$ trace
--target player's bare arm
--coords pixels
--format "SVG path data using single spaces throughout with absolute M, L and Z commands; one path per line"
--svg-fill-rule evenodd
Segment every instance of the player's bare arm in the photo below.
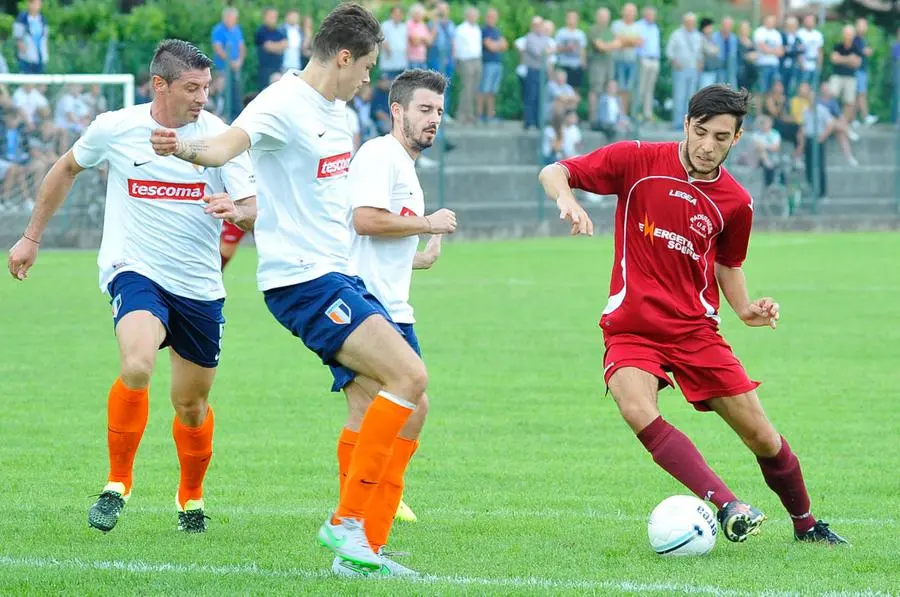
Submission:
M 250 148 L 250 139 L 247 133 L 241 128 L 232 126 L 228 130 L 217 136 L 209 138 L 189 139 L 179 139 L 175 130 L 161 128 L 155 129 L 151 135 L 150 141 L 156 154 L 162 156 L 174 155 L 183 160 L 198 165 L 208 167 L 220 167 L 232 159 Z
M 440 256 L 441 248 L 442 235 L 438 234 L 433 236 L 426 245 L 425 250 L 416 252 L 413 262 L 413 269 L 416 270 L 430 269 Z
M 717 263 L 715 267 L 716 278 L 724 296 L 734 311 L 745 324 L 752 327 L 759 327 L 768 326 L 775 330 L 780 316 L 779 304 L 770 297 L 765 297 L 750 301 L 744 273 L 742 267 L 729 267 Z
M 246 231 L 252 231 L 255 223 L 257 212 L 256 195 L 234 200 L 226 193 L 217 193 L 209 196 L 204 196 L 202 200 L 208 204 L 204 209 L 206 213 L 217 219 L 225 220 Z
M 448 209 L 441 209 L 429 215 L 421 217 L 414 217 L 402 216 L 381 208 L 369 207 L 356 207 L 353 213 L 353 222 L 355 230 L 359 235 L 382 237 L 406 237 L 421 234 L 436 234 L 453 233 L 457 226 L 455 213 Z
M 41 238 L 50 220 L 62 204 L 72 187 L 75 177 L 84 169 L 75 161 L 71 149 L 59 158 L 44 179 L 39 189 L 30 220 L 20 240 L 15 243 L 9 252 L 8 265 L 9 271 L 13 278 L 21 281 L 26 279 L 29 270 L 36 261 Z
M 575 197 L 569 184 L 569 174 L 566 168 L 558 164 L 552 164 L 543 168 L 539 175 L 539 181 L 548 197 L 555 201 L 560 212 L 560 219 L 568 221 L 572 226 L 571 235 L 593 235 L 593 224 L 587 213 Z

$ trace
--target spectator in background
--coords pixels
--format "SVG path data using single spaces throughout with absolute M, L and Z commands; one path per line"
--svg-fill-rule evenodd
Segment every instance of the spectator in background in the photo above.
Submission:
M 900 26 L 898 26 L 895 40 L 892 46 L 891 52 L 893 69 L 893 99 L 892 104 L 893 108 L 892 113 L 894 123 L 900 124 Z
M 661 47 L 661 32 L 655 21 L 656 17 L 656 9 L 651 6 L 645 6 L 643 13 L 643 17 L 638 23 L 638 33 L 644 43 L 638 48 L 638 56 L 640 63 L 638 93 L 638 102 L 642 110 L 643 120 L 651 120 L 653 116 L 655 89 L 660 69 Z
M 602 7 L 595 12 L 595 23 L 590 30 L 589 79 L 589 121 L 594 124 L 597 115 L 596 111 L 598 98 L 606 92 L 607 82 L 615 77 L 613 55 L 621 47 L 610 26 L 611 14 L 608 8 Z
M 302 51 L 305 38 L 300 25 L 300 14 L 295 8 L 287 12 L 285 18 L 285 23 L 283 27 L 286 43 L 282 58 L 281 68 L 285 71 L 292 69 L 302 69 Z
M 135 103 L 138 104 L 149 103 L 152 101 L 151 92 L 151 80 L 149 72 L 143 71 L 137 75 L 135 83 L 136 83 L 135 90 Z
M 803 20 L 803 27 L 796 31 L 802 45 L 803 52 L 800 58 L 799 81 L 807 83 L 811 86 L 817 83 L 817 73 L 821 73 L 823 62 L 824 37 L 816 27 L 816 16 L 808 13 Z
M 525 38 L 524 47 L 522 52 L 523 62 L 526 68 L 523 92 L 523 102 L 524 130 L 538 126 L 541 113 L 541 82 L 542 72 L 546 67 L 547 61 L 551 51 L 551 45 L 552 39 L 546 34 L 543 18 L 535 16 L 531 22 L 531 30 Z
M 382 72 L 377 83 L 372 95 L 371 108 L 371 113 L 378 135 L 388 134 L 391 130 L 392 123 L 389 99 L 389 92 L 392 80 L 388 73 Z
M 844 113 L 848 123 L 854 121 L 856 111 L 857 91 L 858 80 L 856 74 L 862 63 L 862 50 L 855 41 L 856 31 L 852 25 L 845 25 L 842 30 L 842 38 L 835 46 L 831 55 L 832 69 L 832 75 L 829 80 L 830 92 L 844 107 Z
M 281 71 L 285 52 L 288 46 L 288 42 L 286 32 L 278 26 L 278 12 L 276 8 L 268 7 L 264 9 L 262 23 L 255 33 L 255 45 L 257 49 L 258 65 L 258 86 L 260 90 L 265 89 L 270 83 L 272 75 Z
M 364 84 L 351 102 L 360 122 L 360 128 L 361 142 L 364 142 L 378 135 L 377 128 L 373 119 L 372 104 L 373 92 L 370 84 Z
M 0 74 L 6 74 L 10 73 L 8 64 L 2 52 L 0 52 Z M 0 33 L 0 48 L 5 44 L 5 37 Z
M 225 76 L 226 101 L 225 120 L 233 120 L 241 110 L 241 72 L 246 53 L 243 32 L 238 24 L 239 14 L 236 7 L 226 7 L 222 13 L 222 21 L 213 28 L 211 35 L 214 52 L 214 67 Z
M 793 96 L 795 89 L 799 62 L 804 53 L 804 49 L 802 39 L 798 34 L 798 22 L 795 16 L 790 16 L 785 19 L 782 35 L 783 53 L 780 64 L 780 79 L 784 86 L 785 94 L 789 97 Z
M 757 53 L 754 43 L 751 36 L 751 27 L 749 21 L 742 21 L 739 26 L 738 31 L 738 87 L 750 90 L 755 89 L 758 78 L 758 69 L 756 65 Z
M 106 112 L 108 109 L 108 103 L 105 96 L 103 95 L 101 86 L 98 84 L 93 84 L 88 92 L 82 94 L 81 99 L 89 109 L 89 120 L 93 120 L 97 115 Z
M 449 6 L 447 2 L 437 2 L 434 12 L 435 18 L 429 23 L 433 36 L 433 41 L 427 52 L 428 67 L 444 74 L 448 79 L 452 79 L 454 70 L 453 55 L 453 41 L 455 37 L 456 25 L 449 19 Z M 442 120 L 450 123 L 453 119 L 448 115 L 451 93 L 445 93 L 445 113 Z
M 802 119 L 795 120 L 789 108 L 788 101 L 782 81 L 776 81 L 765 98 L 762 113 L 772 120 L 772 125 L 782 139 L 791 143 L 795 146 L 794 156 L 795 160 L 799 158 L 803 149 L 802 142 L 798 140 Z
M 548 102 L 547 111 L 545 117 L 549 119 L 552 115 L 553 111 L 560 110 L 564 112 L 577 109 L 580 99 L 578 92 L 567 82 L 567 74 L 565 70 L 561 69 L 557 69 L 552 72 L 552 77 L 547 86 L 547 96 Z
M 90 108 L 81 98 L 82 86 L 77 84 L 71 84 L 66 87 L 64 92 L 58 100 L 56 105 L 55 124 L 59 129 L 66 130 L 77 138 L 90 123 L 92 117 Z
M 775 15 L 766 15 L 763 20 L 763 24 L 755 31 L 753 37 L 756 53 L 756 65 L 758 70 L 759 82 L 758 90 L 762 93 L 767 93 L 775 80 L 779 78 L 779 67 L 781 58 L 784 53 L 782 35 L 775 27 L 777 19 Z
M 23 84 L 12 94 L 12 104 L 21 112 L 22 120 L 18 121 L 28 132 L 36 129 L 40 119 L 50 118 L 50 109 L 48 100 L 34 84 Z
M 13 35 L 17 43 L 17 50 L 18 64 L 20 72 L 28 74 L 39 74 L 44 72 L 48 58 L 48 44 L 49 28 L 47 22 L 42 13 L 42 0 L 28 0 L 27 9 L 18 14 L 13 24 Z
M 225 95 L 226 91 L 225 86 L 225 74 L 217 71 L 212 74 L 211 81 L 206 104 L 204 108 L 208 111 L 224 119 L 226 103 Z
M 309 15 L 305 15 L 302 20 L 303 24 L 303 39 L 301 49 L 301 69 L 304 68 L 309 61 L 311 55 L 312 41 L 314 36 L 313 25 L 313 18 Z
M 551 164 L 559 161 L 563 159 L 563 139 L 565 123 L 565 112 L 561 110 L 554 110 L 548 123 L 544 128 L 542 135 L 542 153 L 545 165 Z
M 425 9 L 423 5 L 416 3 L 411 6 L 409 10 L 410 19 L 407 23 L 408 39 L 408 59 L 410 68 L 427 69 L 427 52 L 434 39 L 434 35 L 428 26 L 425 22 Z
M 818 185 L 818 194 L 820 198 L 826 196 L 827 192 L 826 161 L 825 142 L 834 132 L 834 117 L 824 102 L 825 98 L 820 96 L 818 102 L 813 97 L 813 105 L 804 113 L 803 128 L 805 139 L 805 170 L 808 183 L 815 190 Z M 828 85 L 822 84 L 821 90 L 828 94 Z
M 597 119 L 592 125 L 593 129 L 604 133 L 608 143 L 614 142 L 630 125 L 629 119 L 622 109 L 621 100 L 618 93 L 617 82 L 611 78 L 607 83 L 607 87 L 604 93 L 599 97 Z
M 547 53 L 546 66 L 548 79 L 552 76 L 552 72 L 558 62 L 557 49 L 557 45 L 554 37 L 555 25 L 551 20 L 545 19 L 542 24 L 542 33 L 547 39 Z
M 712 19 L 705 17 L 700 21 L 700 30 L 702 37 L 702 57 L 703 65 L 699 75 L 698 90 L 717 82 L 718 75 L 722 69 L 722 63 L 720 49 L 714 38 L 714 24 Z
M 474 124 L 476 120 L 476 101 L 482 76 L 482 52 L 483 44 L 481 27 L 478 23 L 479 15 L 478 9 L 469 5 L 465 10 L 465 21 L 457 26 L 454 42 L 454 49 L 455 67 L 459 74 L 460 81 L 459 104 L 455 118 L 464 124 Z
M 682 130 L 684 126 L 684 119 L 687 113 L 689 99 L 697 89 L 698 75 L 703 63 L 702 46 L 703 42 L 700 34 L 696 29 L 696 14 L 689 12 L 682 16 L 682 26 L 671 34 L 666 47 L 666 57 L 670 61 L 672 72 L 672 92 L 673 98 L 672 127 L 678 130 Z
M 503 76 L 503 56 L 508 47 L 508 42 L 497 27 L 499 16 L 496 8 L 488 8 L 485 17 L 485 25 L 482 29 L 483 50 L 482 55 L 482 77 L 478 102 L 477 113 L 478 117 L 485 121 L 490 122 L 496 120 L 496 96 L 499 91 Z
M 636 23 L 637 9 L 634 4 L 628 3 L 623 6 L 622 19 L 615 21 L 611 27 L 620 45 L 616 59 L 616 78 L 625 112 L 629 113 L 631 93 L 636 89 L 638 72 L 638 50 L 643 44 L 643 40 L 640 35 L 641 27 Z
M 562 143 L 562 151 L 563 159 L 571 158 L 583 153 L 582 146 L 583 137 L 579 125 L 579 121 L 577 111 L 573 109 L 566 112 L 564 116 Z
M 566 71 L 569 84 L 576 89 L 581 90 L 583 83 L 586 60 L 587 38 L 585 34 L 579 27 L 579 14 L 575 11 L 568 11 L 566 15 L 566 26 L 558 31 L 555 37 L 557 49 L 557 66 Z
M 379 65 L 381 73 L 386 74 L 391 81 L 408 67 L 408 33 L 407 24 L 404 20 L 403 8 L 399 5 L 394 5 L 390 12 L 390 18 L 382 23 L 382 32 L 384 39 L 379 57 Z
M 728 85 L 734 88 L 738 88 L 739 57 L 739 42 L 737 36 L 733 31 L 734 23 L 732 17 L 724 17 L 721 22 L 720 28 L 714 35 L 714 41 L 718 47 L 721 63 L 721 68 L 716 77 L 717 81 Z
M 773 123 L 770 117 L 763 115 L 757 118 L 756 125 L 757 129 L 753 134 L 751 139 L 759 165 L 763 171 L 765 188 L 771 186 L 775 181 L 776 170 L 780 164 L 781 158 L 781 134 L 773 128 Z M 780 183 L 785 184 L 784 171 L 780 172 Z
M 872 47 L 868 43 L 865 37 L 868 30 L 868 21 L 864 18 L 858 18 L 856 22 L 856 34 L 854 39 L 854 43 L 857 48 L 861 58 L 861 63 L 856 73 L 857 85 L 857 98 L 858 114 L 860 118 L 865 125 L 870 126 L 877 123 L 878 117 L 869 113 L 868 96 L 868 62 L 873 53 Z M 851 124 L 856 125 L 856 121 L 850 120 Z
M 832 127 L 829 134 L 834 136 L 840 147 L 848 164 L 855 167 L 859 165 L 852 152 L 851 143 L 858 141 L 860 137 L 850 124 L 843 113 L 840 104 L 837 99 L 833 97 L 830 86 L 827 83 L 820 86 L 819 100 L 829 111 L 833 118 Z

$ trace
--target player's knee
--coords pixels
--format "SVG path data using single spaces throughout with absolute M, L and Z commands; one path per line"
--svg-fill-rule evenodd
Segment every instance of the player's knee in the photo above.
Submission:
M 204 398 L 204 400 L 196 400 L 184 402 L 174 402 L 174 407 L 178 418 L 183 425 L 190 427 L 198 427 L 202 425 L 206 417 L 208 409 L 207 402 Z
M 148 387 L 152 373 L 155 359 L 153 355 L 128 355 L 122 358 L 120 375 L 125 385 L 131 388 L 143 388 Z
M 656 405 L 651 402 L 646 400 L 636 399 L 629 400 L 625 399 L 615 399 L 621 415 L 632 430 L 637 434 L 660 415 Z
M 423 394 L 420 398 L 417 404 L 416 409 L 413 416 L 420 420 L 424 422 L 424 421 L 427 416 L 429 408 L 429 400 L 427 395 Z
M 428 384 L 428 374 L 423 362 L 419 361 L 407 371 L 404 377 L 404 385 L 406 386 L 404 392 L 404 397 L 407 397 L 418 404 L 424 395 Z
M 744 442 L 756 456 L 767 458 L 777 455 L 781 448 L 781 438 L 777 431 L 769 424 L 761 424 L 756 426 L 752 429 L 744 432 L 742 438 Z

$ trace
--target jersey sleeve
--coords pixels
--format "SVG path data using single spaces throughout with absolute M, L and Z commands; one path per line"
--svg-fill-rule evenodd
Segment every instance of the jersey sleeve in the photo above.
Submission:
M 97 116 L 84 133 L 75 143 L 72 148 L 73 156 L 78 165 L 85 169 L 94 167 L 107 160 L 107 149 L 114 135 L 115 122 L 110 122 L 114 119 L 111 112 Z
M 282 149 L 287 143 L 290 124 L 285 111 L 291 106 L 290 101 L 279 95 L 276 90 L 270 87 L 255 98 L 240 114 L 232 125 L 245 131 L 250 139 L 252 149 L 260 151 L 276 151 Z
M 640 141 L 621 141 L 600 148 L 592 152 L 558 162 L 568 171 L 570 187 L 601 195 L 618 194 L 623 191 L 626 166 L 631 163 L 637 158 L 640 151 Z
M 349 186 L 352 208 L 367 207 L 390 210 L 391 191 L 394 180 L 394 170 L 390 160 L 385 160 L 383 155 L 379 155 L 377 143 L 369 142 L 362 145 L 354 158 L 351 162 L 349 172 Z
M 747 204 L 739 207 L 729 220 L 722 233 L 718 238 L 718 243 L 716 261 L 723 266 L 735 268 L 742 266 L 747 254 L 752 223 L 753 212 L 751 199 Z

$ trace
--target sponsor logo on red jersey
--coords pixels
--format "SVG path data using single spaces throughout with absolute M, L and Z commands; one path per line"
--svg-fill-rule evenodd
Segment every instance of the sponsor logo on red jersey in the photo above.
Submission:
M 667 241 L 666 248 L 673 251 L 689 256 L 693 261 L 699 261 L 700 256 L 696 251 L 692 241 L 679 234 L 659 227 L 649 220 L 648 216 L 645 214 L 643 222 L 638 222 L 638 228 L 644 236 L 650 239 L 651 245 L 655 244 L 655 238 L 659 238 L 663 240 Z
M 319 159 L 318 169 L 316 177 L 319 179 L 329 178 L 347 174 L 351 158 L 351 153 L 348 152 Z
M 690 218 L 690 229 L 706 240 L 713 232 L 713 224 L 710 218 L 703 214 L 696 214 Z
M 193 201 L 200 200 L 205 194 L 206 183 L 202 182 L 188 183 L 181 183 L 128 179 L 128 193 L 132 198 L 147 200 L 158 200 Z
M 404 217 L 416 217 L 417 215 L 414 211 L 405 206 L 400 210 L 400 215 Z

